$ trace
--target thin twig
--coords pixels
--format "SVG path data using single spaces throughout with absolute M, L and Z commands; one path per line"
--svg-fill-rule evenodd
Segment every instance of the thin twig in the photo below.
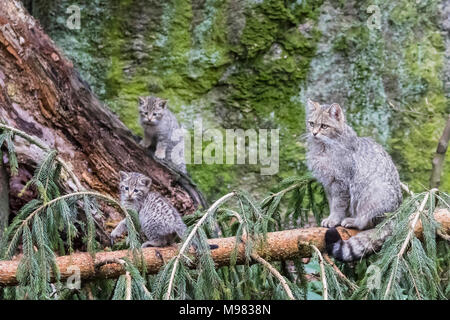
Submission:
M 419 291 L 415 280 L 411 270 L 407 263 L 405 263 L 405 265 L 411 277 L 412 282 L 419 300 L 422 300 L 421 296 Z
M 251 255 L 252 259 L 253 259 L 266 267 L 279 281 L 286 293 L 290 300 L 296 300 L 292 293 L 291 289 L 289 288 L 288 284 L 285 279 L 278 271 L 278 270 L 273 267 L 270 263 L 265 260 L 255 252 L 254 251 Z
M 14 134 L 21 137 L 26 140 L 35 145 L 47 153 L 53 150 L 49 147 L 37 137 L 34 137 L 20 130 L 10 126 L 0 123 L 0 129 L 2 129 L 10 131 Z M 87 189 L 83 187 L 80 181 L 75 174 L 70 168 L 68 164 L 58 155 L 55 159 L 62 167 L 73 181 L 75 183 L 76 189 L 75 191 L 86 191 Z M 104 232 L 103 228 L 97 220 L 98 219 L 94 219 L 94 221 L 97 226 L 102 233 L 109 238 L 109 235 L 105 232 Z
M 437 235 L 443 239 L 450 243 L 450 236 L 449 236 L 445 234 L 439 229 L 437 231 Z
M 80 192 L 77 192 L 64 195 L 51 200 L 43 204 L 38 208 L 36 209 L 22 221 L 21 226 L 16 230 L 15 234 L 17 234 L 21 229 L 24 226 L 37 214 L 47 207 L 61 200 L 72 197 L 88 195 L 100 198 L 107 201 L 111 203 L 117 207 L 128 217 L 129 215 L 127 211 L 121 204 L 111 197 L 102 194 L 97 192 L 84 191 Z M 6 252 L 9 252 L 12 242 L 11 242 Z
M 450 137 L 450 115 L 449 113 L 442 135 L 439 140 L 436 150 L 435 155 L 432 161 L 432 172 L 430 178 L 430 188 L 439 188 L 441 180 L 442 172 L 444 168 L 445 154 L 448 148 Z
M 315 246 L 311 244 L 309 244 L 315 251 L 317 254 L 318 255 L 321 272 L 321 276 L 323 287 L 323 298 L 324 300 L 328 300 L 328 287 L 326 279 L 325 269 L 324 264 L 324 260 L 322 255 L 319 249 Z
M 219 205 L 220 205 L 229 199 L 236 195 L 236 192 L 232 192 L 222 197 L 213 204 L 201 218 L 196 224 L 184 242 L 179 252 L 175 258 L 174 264 L 170 278 L 168 288 L 165 297 L 166 301 L 170 299 L 176 272 L 180 260 L 184 253 L 187 249 L 189 244 L 199 228 L 210 214 L 214 213 Z
M 46 151 L 50 151 L 50 148 L 43 143 L 39 138 L 33 137 L 20 130 L 10 126 L 0 123 L 0 129 L 4 129 L 13 132 L 14 134 L 19 136 L 23 138 L 42 149 Z
M 125 274 L 126 284 L 126 289 L 125 300 L 131 300 L 131 292 L 132 294 L 131 285 L 132 281 L 130 273 L 127 270 Z
M 346 277 L 342 272 L 336 265 L 328 255 L 329 254 L 324 253 L 323 256 L 323 257 L 326 261 L 326 262 L 332 266 L 338 276 L 354 291 L 358 289 L 359 287 Z
M 302 183 L 297 183 L 295 184 L 294 184 L 285 189 L 282 190 L 263 199 L 261 202 L 263 204 L 269 199 L 273 198 L 286 193 L 300 186 L 301 184 Z
M 414 229 L 419 220 L 421 214 L 424 209 L 430 194 L 436 191 L 436 189 L 431 189 L 425 196 L 416 213 L 412 217 L 410 225 L 410 229 L 406 237 L 398 254 L 397 255 L 395 265 L 393 270 L 391 273 L 387 287 L 385 292 L 384 299 L 387 299 L 389 293 L 396 273 L 398 268 L 399 262 L 406 250 L 413 234 L 414 233 Z
M 276 268 L 275 268 L 268 262 L 260 256 L 257 252 L 253 251 L 250 256 L 256 261 L 258 262 L 267 268 L 279 281 L 286 293 L 290 300 L 296 300 L 287 282 L 284 277 L 280 274 Z M 232 210 L 229 210 L 238 220 L 240 224 L 243 224 L 244 222 L 241 216 L 236 212 Z M 243 238 L 247 238 L 248 234 L 246 229 L 244 227 L 243 232 Z M 243 240 L 243 241 L 245 245 L 245 240 Z
M 411 196 L 414 196 L 414 194 L 409 188 L 407 185 L 401 182 L 400 183 L 401 188 Z
M 21 137 L 40 148 L 41 149 L 46 152 L 50 152 L 52 149 L 39 139 L 28 134 L 20 130 L 10 126 L 0 123 L 0 129 L 4 129 L 12 132 L 16 135 Z M 78 189 L 78 191 L 83 191 L 84 189 L 79 180 L 73 172 L 68 165 L 60 156 L 56 157 L 56 161 L 59 162 L 74 182 Z

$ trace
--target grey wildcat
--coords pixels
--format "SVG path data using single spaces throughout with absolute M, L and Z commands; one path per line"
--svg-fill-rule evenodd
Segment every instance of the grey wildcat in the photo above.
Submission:
M 180 215 L 176 209 L 163 197 L 158 193 L 154 192 L 150 192 L 151 179 L 139 173 L 133 172 L 124 172 L 120 171 L 120 197 L 121 203 L 125 208 L 134 209 L 139 213 L 139 220 L 141 225 L 141 229 L 147 240 L 141 247 L 160 247 L 169 245 L 173 243 L 177 236 L 181 238 L 186 230 L 186 226 L 182 220 Z M 126 219 L 123 219 L 111 233 L 111 239 L 114 240 L 127 230 Z
M 345 117 L 342 109 L 338 104 L 324 105 L 308 100 L 307 105 L 306 125 L 308 131 L 306 160 L 308 167 L 316 178 L 323 184 L 330 207 L 330 216 L 322 221 L 321 226 L 330 228 L 326 234 L 327 252 L 342 261 L 352 261 L 358 259 L 371 252 L 380 248 L 384 241 L 390 234 L 390 226 L 386 226 L 380 234 L 376 234 L 374 226 L 381 221 L 386 213 L 395 211 L 400 205 L 402 201 L 402 196 L 398 172 L 391 158 L 383 148 L 370 138 L 358 137 L 352 128 L 346 124 Z M 335 227 L 339 225 L 364 231 L 346 241 L 342 240 Z
M 184 154 L 184 141 L 183 132 L 175 116 L 168 108 L 166 100 L 151 96 L 139 97 L 139 107 L 140 123 L 144 130 L 144 137 L 141 143 L 142 146 L 151 150 L 157 158 L 166 160 L 174 164 L 181 172 L 186 173 L 186 168 Z

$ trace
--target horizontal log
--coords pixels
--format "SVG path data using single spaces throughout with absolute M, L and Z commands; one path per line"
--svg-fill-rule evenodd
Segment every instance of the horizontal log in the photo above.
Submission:
M 327 228 L 315 227 L 314 228 L 294 229 L 268 233 L 264 245 L 256 245 L 256 253 L 267 261 L 277 261 L 291 259 L 297 257 L 311 257 L 311 251 L 307 247 L 297 245 L 301 242 L 306 242 L 314 245 L 323 252 L 325 246 L 324 239 Z M 88 253 L 77 253 L 67 256 L 56 257 L 57 262 L 61 275 L 61 280 L 65 280 L 74 274 L 74 266 L 80 270 L 81 279 L 108 278 L 116 278 L 126 272 L 120 263 L 105 263 L 126 257 L 131 258 L 130 252 L 126 250 L 120 251 L 108 251 L 98 252 L 94 258 Z M 178 246 L 172 246 L 163 248 L 146 248 L 142 250 L 148 273 L 152 274 L 157 273 L 164 264 L 177 255 Z M 211 250 L 211 255 L 217 267 L 229 265 L 236 242 L 236 237 L 208 239 L 209 245 L 218 245 L 217 249 Z M 16 273 L 19 261 L 0 261 L 0 285 L 10 286 L 17 284 Z M 450 234 L 450 211 L 441 209 L 436 211 L 435 218 L 441 225 L 441 231 L 445 234 Z M 345 240 L 357 234 L 356 230 L 339 227 L 338 231 Z M 245 261 L 245 248 L 241 242 L 238 246 L 237 263 L 242 265 Z M 422 231 L 419 223 L 415 231 L 419 237 Z

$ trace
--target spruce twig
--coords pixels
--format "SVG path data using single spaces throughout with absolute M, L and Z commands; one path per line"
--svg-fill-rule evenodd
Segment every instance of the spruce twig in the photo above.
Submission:
M 358 286 L 347 278 L 342 272 L 336 265 L 328 255 L 329 254 L 324 253 L 323 256 L 323 257 L 327 263 L 331 265 L 337 275 L 350 287 L 353 291 L 358 289 Z
M 283 195 L 296 188 L 300 187 L 302 184 L 300 183 L 296 183 L 280 191 L 270 195 L 265 198 L 260 202 L 263 204 L 264 204 L 269 200 L 278 196 Z
M 400 261 L 404 254 L 410 242 L 411 238 L 414 233 L 414 229 L 419 220 L 420 216 L 424 209 L 429 197 L 437 189 L 431 189 L 425 196 L 416 213 L 412 216 L 411 223 L 409 227 L 410 229 L 406 237 L 405 241 L 404 241 L 396 258 L 395 265 L 391 273 L 387 287 L 384 296 L 386 300 L 391 289 L 392 283 L 397 272 Z
M 253 250 L 251 254 L 252 259 L 253 259 L 261 264 L 267 268 L 279 281 L 290 300 L 296 300 L 285 278 L 268 262 L 260 256 L 257 252 Z M 241 216 L 236 212 L 232 210 L 229 210 L 238 220 L 241 225 L 244 225 L 244 222 Z M 248 235 L 247 231 L 244 226 L 243 233 L 243 239 L 246 239 Z M 245 240 L 242 241 L 245 243 Z
M 131 285 L 132 281 L 131 276 L 129 271 L 126 271 L 125 275 L 126 283 L 126 291 L 125 300 L 131 300 Z
M 0 123 L 0 128 L 11 132 L 18 136 L 23 138 L 41 149 L 46 152 L 51 152 L 52 150 L 43 142 L 39 139 L 35 137 L 31 136 L 24 132 L 20 130 L 10 126 Z M 79 190 L 80 191 L 84 189 L 81 184 L 79 180 L 73 172 L 68 165 L 61 157 L 57 156 L 56 161 L 60 163 L 67 173 L 72 179 Z
M 324 260 L 322 255 L 319 249 L 315 246 L 311 244 L 308 244 L 309 246 L 313 248 L 317 255 L 319 259 L 319 261 L 321 272 L 321 278 L 323 286 L 323 298 L 324 300 L 328 300 L 328 287 L 325 273 Z
M 210 214 L 214 213 L 220 205 L 236 195 L 236 192 L 232 192 L 222 197 L 213 204 L 196 224 L 184 242 L 178 254 L 175 259 L 172 271 L 169 282 L 168 288 L 165 297 L 166 301 L 170 299 L 171 294 L 174 283 L 175 276 L 177 269 L 179 263 L 181 258 L 184 254 L 191 242 L 191 241 L 199 228 L 204 222 Z

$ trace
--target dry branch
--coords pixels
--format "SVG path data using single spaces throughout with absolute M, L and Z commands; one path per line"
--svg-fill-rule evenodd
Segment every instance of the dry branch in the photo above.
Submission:
M 441 177 L 444 165 L 445 155 L 446 151 L 447 151 L 450 138 L 450 115 L 448 115 L 448 119 L 445 126 L 443 133 L 439 140 L 435 155 L 432 161 L 432 172 L 430 180 L 430 188 L 438 188 L 441 181 Z
M 317 228 L 296 229 L 267 233 L 267 241 L 264 245 L 256 244 L 255 251 L 260 257 L 267 261 L 277 261 L 301 257 L 311 257 L 311 250 L 306 250 L 304 246 L 298 244 L 305 242 L 315 245 L 319 250 L 324 251 L 324 239 L 326 228 L 315 227 Z M 82 279 L 105 278 L 116 278 L 122 274 L 125 274 L 125 270 L 121 264 L 109 262 L 126 257 L 132 259 L 131 253 L 127 250 L 97 252 L 95 259 L 88 253 L 76 253 L 69 256 L 62 256 L 57 258 L 57 264 L 60 270 L 62 281 L 73 275 L 73 269 L 67 269 L 71 266 L 78 266 Z M 179 247 L 173 246 L 162 248 L 143 248 L 143 254 L 149 273 L 157 273 L 164 263 L 177 256 Z M 218 245 L 217 249 L 211 250 L 211 255 L 217 267 L 229 265 L 236 241 L 235 237 L 211 239 L 207 242 L 212 245 Z M 0 285 L 10 286 L 17 284 L 16 273 L 19 261 L 0 261 Z M 450 235 L 450 211 L 441 209 L 435 212 L 435 218 L 441 225 L 441 232 Z M 358 231 L 350 229 L 337 228 L 344 240 L 356 235 Z M 237 264 L 245 263 L 245 249 L 242 242 L 238 247 Z M 415 230 L 416 234 L 420 235 L 422 231 L 420 223 L 418 223 Z M 102 261 L 109 261 L 103 265 Z

